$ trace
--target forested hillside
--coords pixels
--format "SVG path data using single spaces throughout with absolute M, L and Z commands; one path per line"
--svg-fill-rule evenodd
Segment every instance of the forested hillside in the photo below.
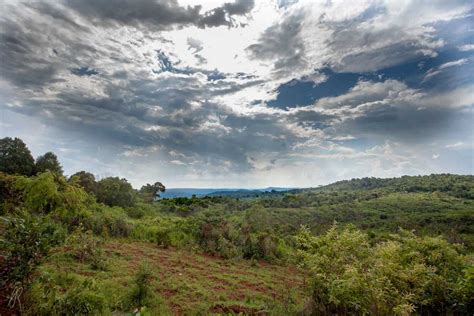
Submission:
M 122 177 L 97 178 L 86 170 L 65 176 L 55 153 L 47 153 L 35 160 L 21 139 L 0 139 L 0 239 L 1 314 L 19 313 L 37 315 L 140 313 L 144 315 L 212 314 L 295 315 L 343 315 L 364 314 L 383 315 L 438 314 L 453 313 L 469 315 L 474 308 L 474 177 L 447 174 L 386 179 L 368 178 L 342 181 L 323 187 L 285 192 L 271 192 L 257 196 L 217 196 L 159 199 L 166 186 L 157 181 L 136 190 Z

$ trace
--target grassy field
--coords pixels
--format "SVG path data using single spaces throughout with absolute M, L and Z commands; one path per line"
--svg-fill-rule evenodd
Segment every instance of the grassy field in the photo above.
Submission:
M 71 279 L 77 282 L 88 279 L 94 279 L 94 290 L 108 299 L 108 304 L 117 310 L 124 311 L 128 294 L 140 265 L 146 262 L 153 274 L 151 285 L 154 292 L 155 302 L 151 304 L 149 313 L 153 314 L 178 315 L 243 313 L 252 314 L 278 311 L 283 313 L 297 307 L 301 308 L 304 303 L 304 289 L 305 283 L 304 274 L 293 266 L 276 266 L 263 261 L 226 260 L 217 257 L 169 248 L 165 249 L 158 247 L 154 244 L 141 242 L 129 242 L 121 240 L 104 243 L 103 248 L 106 259 L 104 272 L 93 269 L 90 264 L 73 259 L 67 248 L 58 248 L 40 270 L 42 283 L 46 275 L 57 287 L 66 286 L 58 291 L 69 291 Z

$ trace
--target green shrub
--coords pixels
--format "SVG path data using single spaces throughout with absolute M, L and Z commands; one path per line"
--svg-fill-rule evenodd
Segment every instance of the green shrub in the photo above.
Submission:
M 129 217 L 137 219 L 140 219 L 146 216 L 152 216 L 156 215 L 157 211 L 157 207 L 155 205 L 141 202 L 137 202 L 134 206 L 126 208 L 126 212 Z
M 83 230 L 82 226 L 80 226 L 68 237 L 67 241 L 67 245 L 69 248 L 72 255 L 78 260 L 82 262 L 86 262 L 90 263 L 92 268 L 101 270 L 105 270 L 105 259 L 102 248 L 102 242 L 97 238 L 93 234 L 90 230 L 86 231 Z
M 149 225 L 141 222 L 134 224 L 132 230 L 130 234 L 130 237 L 137 240 L 148 241 L 153 242 L 157 242 L 157 237 L 158 232 L 160 229 L 158 226 L 154 225 Z
M 84 279 L 62 274 L 55 274 L 43 273 L 35 284 L 30 294 L 31 305 L 29 313 L 35 315 L 101 315 L 110 313 L 106 299 L 99 291 L 93 279 Z
M 151 283 L 153 276 L 152 272 L 150 268 L 147 263 L 143 263 L 139 266 L 139 270 L 137 272 L 133 281 L 132 289 L 129 295 L 129 303 L 131 308 L 141 310 L 139 308 L 153 305 L 155 296 L 152 288 Z
M 156 241 L 158 245 L 164 248 L 169 248 L 167 247 L 171 246 L 171 241 L 170 230 L 166 228 L 161 228 L 156 231 L 156 236 L 155 234 Z
M 11 175 L 1 172 L 0 173 L 0 215 L 2 215 L 13 212 L 16 209 L 21 205 L 22 197 L 22 190 L 17 187 L 16 183 L 18 176 Z
M 24 206 L 30 210 L 35 212 L 47 214 L 52 212 L 62 217 L 70 217 L 75 215 L 86 207 L 86 203 L 89 198 L 88 194 L 80 187 L 67 183 L 64 177 L 52 173 L 48 171 L 29 178 L 23 177 L 18 177 L 16 181 L 16 189 L 21 191 Z
M 1 287 L 9 290 L 10 294 L 15 293 L 20 293 L 29 286 L 31 279 L 33 273 L 52 247 L 56 246 L 63 242 L 65 238 L 65 230 L 60 226 L 49 219 L 24 212 L 12 217 L 2 217 L 4 234 L 0 240 L 0 254 L 4 257 L 0 264 L 0 283 Z M 11 302 L 19 302 L 21 297 L 13 297 Z
M 222 236 L 217 239 L 217 241 L 216 250 L 219 255 L 226 259 L 228 259 L 237 258 L 242 256 L 241 251 L 239 248 L 230 241 Z
M 124 213 L 124 209 L 117 207 L 108 207 L 103 205 L 101 206 L 97 206 L 89 216 L 81 218 L 82 225 L 87 229 L 93 231 L 94 234 L 106 237 L 129 237 L 133 229 L 133 225 Z
M 23 177 L 19 177 L 17 181 L 17 187 L 23 191 L 24 201 L 26 207 L 32 211 L 48 213 L 52 211 L 59 203 L 59 197 L 58 188 L 54 180 L 54 175 L 48 171 L 29 178 Z
M 327 233 L 318 237 L 313 236 L 307 229 L 302 229 L 297 237 L 298 253 L 302 263 L 311 273 L 310 291 L 315 314 L 396 314 L 405 315 L 422 312 L 430 314 L 437 313 L 467 312 L 467 297 L 474 297 L 473 289 L 464 286 L 464 272 L 470 263 L 459 253 L 457 248 L 441 238 L 433 237 L 417 237 L 412 233 L 404 231 L 397 235 L 392 235 L 388 241 L 371 246 L 367 235 L 351 227 L 339 231 L 335 225 Z

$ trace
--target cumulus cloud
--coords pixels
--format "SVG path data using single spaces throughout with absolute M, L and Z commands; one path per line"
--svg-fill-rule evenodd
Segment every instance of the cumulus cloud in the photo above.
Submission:
M 463 1 L 455 3 L 436 2 L 432 3 L 367 1 L 348 3 L 344 1 L 313 1 L 291 6 L 278 22 L 268 28 L 261 36 L 258 41 L 248 47 L 248 51 L 253 58 L 272 62 L 276 75 L 282 75 L 299 73 L 300 77 L 327 65 L 337 72 L 369 72 L 393 66 L 423 56 L 437 56 L 437 50 L 444 45 L 444 40 L 434 36 L 433 23 L 452 19 L 472 10 L 470 5 Z
M 445 90 L 412 85 L 406 73 L 376 73 L 382 69 L 426 57 L 428 67 L 420 69 L 421 77 L 441 78 L 443 72 L 462 71 L 470 64 L 469 50 L 455 46 L 454 50 L 461 55 L 431 64 L 446 47 L 444 39 L 437 36 L 436 21 L 446 22 L 468 11 L 467 3 L 422 3 L 416 11 L 413 3 L 368 1 L 351 4 L 336 1 L 306 2 L 282 1 L 257 2 L 242 0 L 218 4 L 188 5 L 176 0 L 114 1 L 75 1 L 7 2 L 0 14 L 0 92 L 2 115 L 0 130 L 2 136 L 22 136 L 39 153 L 55 149 L 64 161 L 66 171 L 71 173 L 85 166 L 102 175 L 121 174 L 138 185 L 156 178 L 175 185 L 289 185 L 294 186 L 311 185 L 347 177 L 367 175 L 366 171 L 374 166 L 374 175 L 394 175 L 438 170 L 439 165 L 427 166 L 420 162 L 427 159 L 434 164 L 442 164 L 451 155 L 443 153 L 441 159 L 428 159 L 445 149 L 460 154 L 470 149 L 456 145 L 461 139 L 468 144 L 473 103 L 473 83 L 467 75 Z M 329 89 L 335 93 L 314 93 L 318 96 L 303 106 L 289 97 L 290 106 L 269 106 L 269 102 L 276 99 L 284 82 L 291 96 L 307 95 L 309 89 Z M 315 170 L 311 176 L 298 170 Z M 429 143 L 440 137 L 439 145 Z M 341 85 L 339 79 L 350 80 Z
M 464 52 L 465 51 L 470 51 L 474 50 L 474 44 L 464 44 L 466 45 L 462 45 L 458 47 L 459 50 Z

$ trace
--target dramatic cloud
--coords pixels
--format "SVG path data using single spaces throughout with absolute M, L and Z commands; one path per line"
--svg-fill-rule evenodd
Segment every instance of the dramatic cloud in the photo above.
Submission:
M 36 155 L 55 150 L 64 163 L 66 174 L 86 168 L 101 176 L 118 175 L 127 177 L 137 186 L 145 182 L 160 180 L 168 186 L 309 186 L 357 176 L 386 176 L 438 172 L 472 173 L 474 82 L 471 75 L 474 70 L 473 39 L 465 26 L 471 24 L 474 8 L 469 1 L 356 1 L 263 1 L 240 0 L 217 3 L 189 0 L 6 1 L 0 14 L 0 136 L 23 137 Z
M 96 25 L 102 25 L 110 27 L 126 25 L 131 25 L 137 27 L 144 26 L 159 30 L 169 29 L 171 27 L 180 27 L 194 25 L 201 28 L 208 27 L 229 26 L 234 26 L 235 22 L 233 16 L 245 15 L 251 11 L 254 5 L 253 0 L 238 0 L 233 3 L 225 3 L 221 6 L 206 12 L 201 13 L 202 6 L 198 5 L 182 7 L 176 0 L 116 0 L 112 3 L 107 0 L 95 0 L 75 1 L 71 0 L 64 3 L 68 6 Z M 43 12 L 48 13 L 53 10 L 47 6 L 42 6 Z

